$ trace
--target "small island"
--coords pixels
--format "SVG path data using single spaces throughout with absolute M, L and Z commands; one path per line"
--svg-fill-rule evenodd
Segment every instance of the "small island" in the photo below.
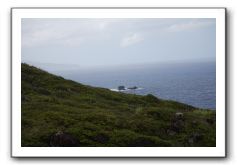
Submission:
M 121 91 L 123 91 L 127 89 L 128 90 L 134 90 L 139 88 L 136 86 L 126 88 L 125 86 L 118 86 L 118 90 Z
M 138 89 L 138 87 L 136 86 L 132 86 L 134 87 L 128 87 L 128 89 L 135 90 L 133 89 Z
M 126 90 L 125 87 L 126 86 L 118 86 L 118 90 L 121 91 L 122 90 Z

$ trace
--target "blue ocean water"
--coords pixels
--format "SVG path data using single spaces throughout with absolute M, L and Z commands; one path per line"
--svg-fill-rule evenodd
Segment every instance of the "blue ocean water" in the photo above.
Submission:
M 61 72 L 59 74 L 64 77 L 81 83 L 93 86 L 102 87 L 112 89 L 116 89 L 118 86 L 123 85 L 126 87 L 130 87 L 135 86 L 141 88 L 137 90 L 130 90 L 125 92 L 143 95 L 152 94 L 160 98 L 173 100 L 188 104 L 200 108 L 216 109 L 216 67 L 214 62 L 206 62 L 204 63 L 187 63 L 154 65 L 143 65 L 131 66 L 92 70 Z

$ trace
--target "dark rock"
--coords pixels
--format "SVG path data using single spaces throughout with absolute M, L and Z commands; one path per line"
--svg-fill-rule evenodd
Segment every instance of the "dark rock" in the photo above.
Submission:
M 176 120 L 177 119 L 179 119 L 183 120 L 184 118 L 184 117 L 183 113 L 179 112 L 178 111 L 175 115 Z
M 75 138 L 68 134 L 61 132 L 63 131 L 58 131 L 57 133 L 51 136 L 50 142 L 50 146 L 53 147 L 75 147 L 79 146 L 78 142 Z
M 135 89 L 139 88 L 135 86 L 133 87 L 128 87 L 128 89 Z
M 197 132 L 196 132 L 192 134 L 191 135 L 188 140 L 188 143 L 191 144 L 198 142 L 203 139 L 203 135 Z
M 118 90 L 125 90 L 125 86 L 118 86 Z
M 171 126 L 170 130 L 175 131 L 173 132 L 179 133 L 184 127 L 185 126 L 184 117 L 183 113 L 178 112 L 178 114 L 177 112 L 171 122 Z M 169 132 L 168 134 L 170 134 Z M 173 134 L 172 132 L 171 134 Z
M 183 129 L 185 124 L 184 121 L 180 120 L 177 120 L 172 123 L 172 127 L 171 127 L 173 131 L 178 132 L 179 132 Z

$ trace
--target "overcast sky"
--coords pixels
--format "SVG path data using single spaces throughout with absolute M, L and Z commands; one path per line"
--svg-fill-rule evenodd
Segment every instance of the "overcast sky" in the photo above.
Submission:
M 49 18 L 37 19 L 26 18 L 22 20 L 22 61 L 30 63 L 74 64 L 83 67 L 112 66 L 139 64 L 143 64 L 167 62 L 215 61 L 216 26 L 215 19 L 127 19 L 51 19 Z

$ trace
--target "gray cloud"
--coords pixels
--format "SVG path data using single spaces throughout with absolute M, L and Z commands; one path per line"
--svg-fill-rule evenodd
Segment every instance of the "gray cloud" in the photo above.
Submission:
M 145 35 L 149 35 L 155 32 L 158 34 L 160 32 L 175 32 L 193 29 L 201 28 L 213 24 L 213 20 L 205 21 L 198 19 L 182 19 L 139 19 L 50 19 L 22 19 L 22 47 L 28 47 L 44 45 L 52 45 L 75 46 L 79 46 L 84 43 L 96 40 L 107 40 L 112 37 L 118 37 L 118 45 L 124 47 L 143 41 Z M 144 25 L 144 21 L 146 22 Z M 128 34 L 125 36 L 123 35 Z
M 117 65 L 135 63 L 144 63 L 177 60 L 196 60 L 210 58 L 215 60 L 215 19 L 177 19 L 173 18 L 163 19 L 148 18 L 144 19 L 106 19 L 66 18 L 62 19 L 44 18 L 26 18 L 22 20 L 22 61 L 31 61 L 43 63 L 72 64 L 83 66 L 92 66 Z

